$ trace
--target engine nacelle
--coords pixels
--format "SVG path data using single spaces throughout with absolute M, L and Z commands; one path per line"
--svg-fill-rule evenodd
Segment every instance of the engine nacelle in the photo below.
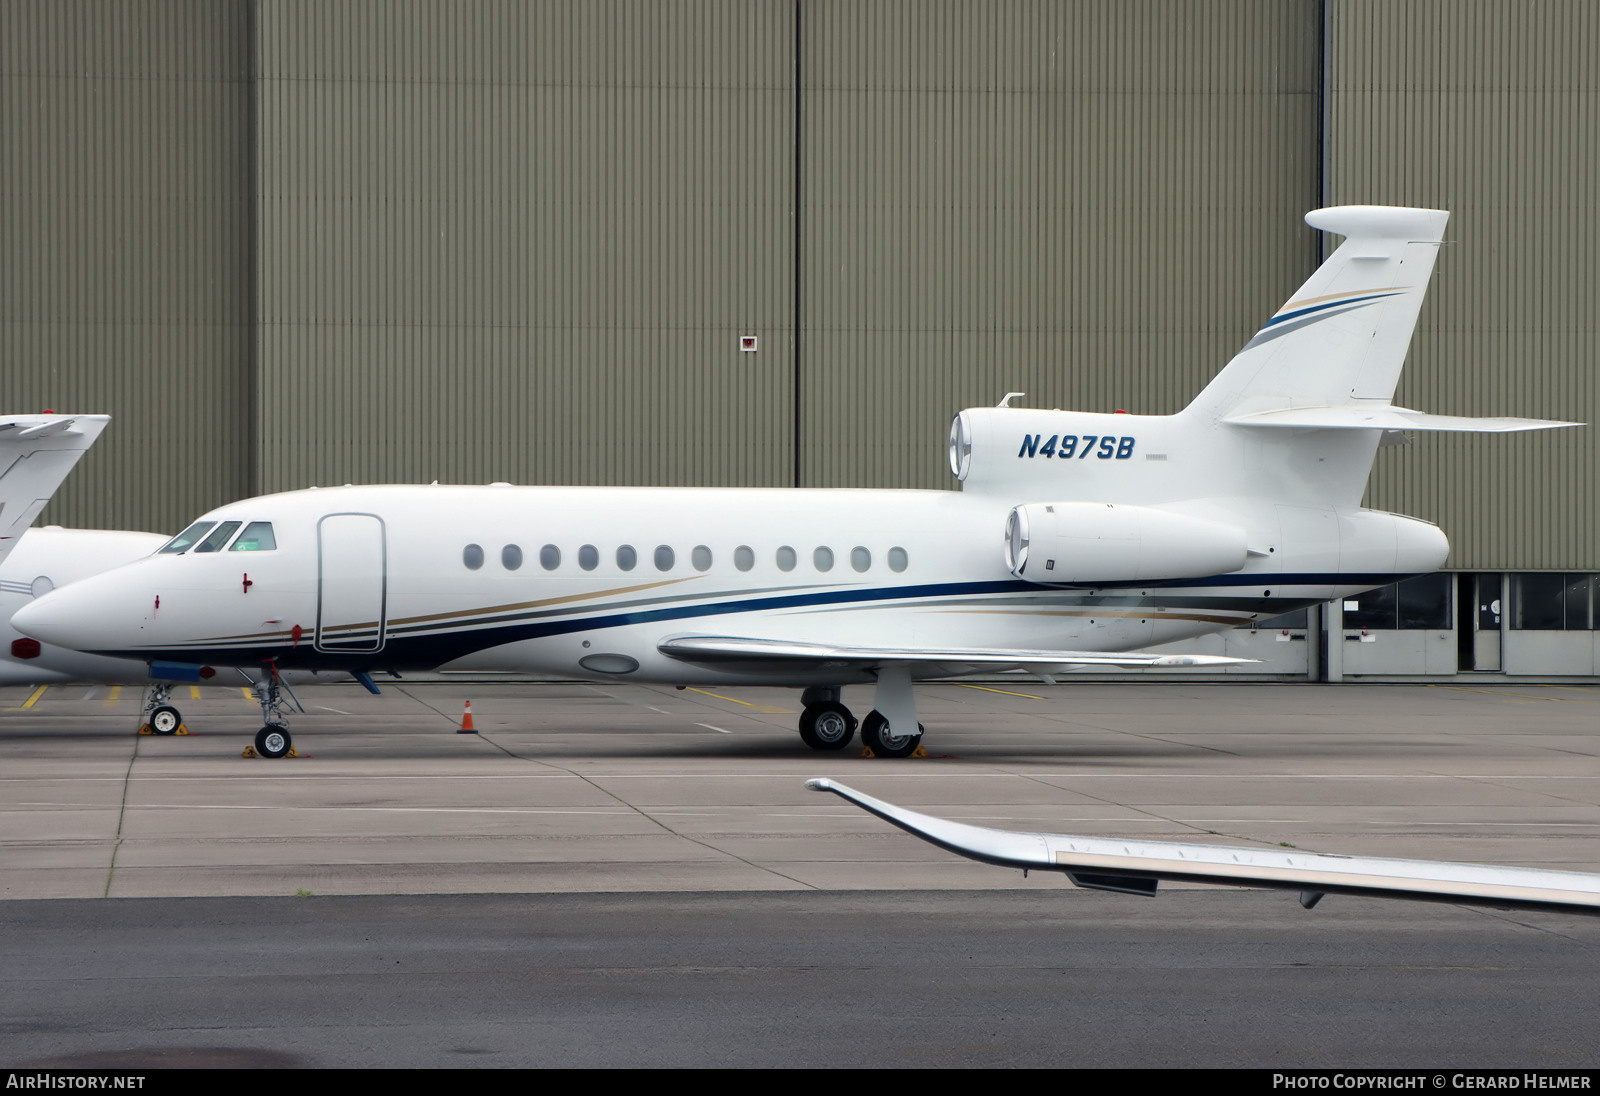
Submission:
M 1244 566 L 1248 555 L 1244 530 L 1235 526 L 1139 506 L 1081 502 L 1030 503 L 1015 507 L 1008 516 L 1006 530 L 1006 564 L 1015 577 L 1043 585 L 1088 585 L 1097 583 L 1208 577 L 1235 571 Z

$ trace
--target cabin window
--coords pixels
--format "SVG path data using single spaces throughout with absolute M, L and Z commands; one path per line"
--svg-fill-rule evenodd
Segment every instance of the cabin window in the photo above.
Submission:
M 695 569 L 702 572 L 709 570 L 712 565 L 713 559 L 711 549 L 704 545 L 697 545 L 692 552 L 692 563 Z
M 264 551 L 275 550 L 276 544 L 272 523 L 259 521 L 249 523 L 231 546 L 230 551 Z
M 463 550 L 463 563 L 470 570 L 477 570 L 482 567 L 484 560 L 484 552 L 481 546 L 476 544 L 468 544 Z
M 521 567 L 524 559 L 523 552 L 519 545 L 509 544 L 503 547 L 501 555 L 503 567 L 509 571 L 516 571 Z
M 834 555 L 830 547 L 820 546 L 814 550 L 813 559 L 816 569 L 821 572 L 830 572 L 834 564 Z
M 211 529 L 214 523 L 207 521 L 201 521 L 195 523 L 170 541 L 159 550 L 157 554 L 178 554 L 184 552 L 203 536 L 207 530 Z
M 548 571 L 556 570 L 561 564 L 561 553 L 560 548 L 552 544 L 546 544 L 540 550 L 540 563 L 543 568 Z
M 633 570 L 637 564 L 637 553 L 634 547 L 630 545 L 623 545 L 618 548 L 616 554 L 617 565 L 620 570 L 626 572 Z
M 666 545 L 660 545 L 654 550 L 654 565 L 658 571 L 670 571 L 675 563 L 675 554 L 673 549 Z
M 795 568 L 797 560 L 796 552 L 792 547 L 782 546 L 777 549 L 776 556 L 776 562 L 779 569 L 784 572 L 790 572 Z
M 908 558 L 906 550 L 902 547 L 896 546 L 889 549 L 887 560 L 889 567 L 894 573 L 903 573 L 908 568 Z
M 578 552 L 578 564 L 585 571 L 594 571 L 599 564 L 599 554 L 597 548 L 589 543 L 581 546 Z
M 870 550 L 862 546 L 856 546 L 851 553 L 851 565 L 854 571 L 861 573 L 868 571 L 871 565 L 871 555 Z
M 734 552 L 734 563 L 737 569 L 742 572 L 749 572 L 755 565 L 755 555 L 753 549 L 746 545 L 739 545 Z
M 235 521 L 221 523 L 195 547 L 194 552 L 199 553 L 206 553 L 220 551 L 232 536 L 241 526 L 243 522 Z

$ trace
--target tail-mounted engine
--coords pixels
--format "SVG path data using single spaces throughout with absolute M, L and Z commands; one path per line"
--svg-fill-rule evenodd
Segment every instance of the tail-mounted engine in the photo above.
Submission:
M 1006 564 L 1015 577 L 1043 585 L 1095 585 L 1100 583 L 1209 577 L 1241 569 L 1247 558 L 1245 531 L 1230 525 L 1138 506 L 1083 502 L 1027 503 L 1014 508 L 1008 516 L 1005 534 Z

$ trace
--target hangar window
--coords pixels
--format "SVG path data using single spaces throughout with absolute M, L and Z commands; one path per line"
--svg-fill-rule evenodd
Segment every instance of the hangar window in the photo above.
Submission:
M 755 555 L 753 549 L 746 545 L 740 545 L 734 551 L 734 563 L 737 569 L 742 572 L 748 572 L 753 568 L 755 561 Z
M 158 550 L 158 554 L 178 554 L 184 552 L 203 536 L 215 523 L 207 521 L 201 521 L 194 524 Z
M 1254 630 L 1306 630 L 1309 626 L 1309 613 L 1307 609 L 1300 609 L 1288 613 L 1261 619 L 1250 623 L 1248 627 Z
M 830 548 L 823 546 L 819 546 L 814 551 L 813 555 L 814 565 L 819 572 L 830 572 L 834 564 L 834 554 Z
M 481 546 L 476 544 L 468 544 L 463 550 L 463 563 L 470 570 L 477 570 L 482 567 L 484 560 L 484 552 Z
M 1515 573 L 1510 576 L 1510 627 L 1515 630 L 1590 630 L 1600 626 L 1600 613 L 1596 609 L 1596 602 L 1600 600 L 1600 574 L 1549 573 Z
M 599 564 L 599 554 L 597 549 L 594 545 L 586 544 L 581 546 L 578 552 L 578 564 L 584 571 L 593 571 Z
M 1449 575 L 1436 573 L 1417 577 L 1365 592 L 1353 598 L 1347 598 L 1343 616 L 1343 625 L 1346 630 L 1422 630 L 1451 628 L 1451 580 Z M 1348 606 L 1351 601 L 1356 603 L 1355 609 Z
M 851 566 L 857 573 L 863 573 L 870 569 L 871 563 L 871 551 L 864 546 L 856 546 L 851 553 Z
M 194 552 L 199 553 L 209 553 L 221 550 L 232 536 L 241 526 L 243 522 L 235 521 L 221 523 L 195 547 Z
M 634 547 L 630 545 L 621 545 L 616 552 L 616 562 L 619 569 L 625 572 L 633 570 L 637 564 L 637 553 Z
M 781 572 L 790 572 L 795 568 L 797 560 L 796 552 L 792 547 L 782 546 L 777 549 L 776 556 L 776 563 Z
M 546 544 L 540 550 L 540 563 L 543 568 L 548 571 L 556 570 L 561 564 L 561 553 L 560 548 L 552 544 Z
M 905 548 L 896 546 L 889 549 L 887 560 L 890 570 L 896 573 L 902 573 L 908 569 L 908 556 Z
M 230 551 L 264 551 L 275 550 L 276 546 L 273 525 L 269 522 L 252 522 L 246 526 L 244 530 L 231 546 Z
M 671 570 L 675 563 L 675 554 L 673 549 L 666 545 L 660 545 L 654 551 L 654 564 L 657 570 L 663 572 Z
M 519 545 L 509 544 L 503 547 L 501 555 L 503 567 L 509 571 L 519 570 L 523 562 L 523 552 Z
M 709 570 L 712 565 L 713 559 L 711 549 L 704 545 L 697 545 L 692 552 L 692 563 L 695 569 L 702 572 Z

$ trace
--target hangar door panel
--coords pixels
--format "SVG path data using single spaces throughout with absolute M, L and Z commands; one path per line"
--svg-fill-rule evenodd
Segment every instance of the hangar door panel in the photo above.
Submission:
M 376 652 L 384 646 L 386 582 L 385 530 L 381 518 L 365 514 L 337 514 L 324 517 L 319 524 L 319 577 L 316 649 L 329 652 Z

